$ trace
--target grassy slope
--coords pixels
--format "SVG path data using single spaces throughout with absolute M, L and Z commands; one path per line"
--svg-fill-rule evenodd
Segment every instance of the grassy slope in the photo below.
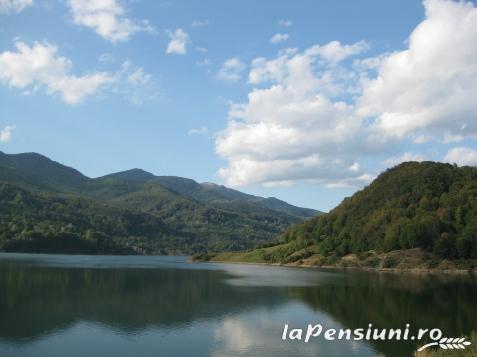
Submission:
M 316 268 L 352 268 L 385 271 L 411 271 L 415 272 L 436 271 L 456 271 L 460 272 L 473 271 L 477 270 L 477 260 L 471 259 L 445 260 L 418 248 L 381 253 L 370 251 L 359 254 L 349 254 L 342 257 L 333 256 L 325 256 L 319 253 L 319 245 L 313 245 L 297 250 L 291 242 L 279 245 L 239 252 L 228 252 L 194 256 L 192 260 L 232 263 L 263 264 Z M 279 255 L 286 256 L 285 260 L 275 259 Z

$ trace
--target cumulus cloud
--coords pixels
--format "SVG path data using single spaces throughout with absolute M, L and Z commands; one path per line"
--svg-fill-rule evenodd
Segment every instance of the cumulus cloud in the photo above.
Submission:
M 58 96 L 67 104 L 76 105 L 82 102 L 85 98 L 94 94 L 101 90 L 105 92 L 118 93 L 125 96 L 135 104 L 140 104 L 147 99 L 155 96 L 157 92 L 154 88 L 151 76 L 145 72 L 143 68 L 132 65 L 130 61 L 124 62 L 120 70 L 113 73 L 105 72 L 91 72 L 81 75 L 72 74 L 73 64 L 69 59 L 58 54 L 58 49 L 56 45 L 45 42 L 35 42 L 30 46 L 22 42 L 15 42 L 15 51 L 7 51 L 0 53 L 0 84 L 19 89 L 25 94 L 29 94 L 42 91 L 49 95 Z
M 168 35 L 169 35 L 170 41 L 168 44 L 166 51 L 167 54 L 176 54 L 183 55 L 187 53 L 187 45 L 190 41 L 189 36 L 183 29 L 179 28 L 174 31 L 167 31 Z
M 233 57 L 228 59 L 224 62 L 217 75 L 218 79 L 226 81 L 236 81 L 240 79 L 244 70 L 246 69 L 246 65 L 237 57 Z
M 263 57 L 258 57 L 252 61 L 251 70 L 249 74 L 249 82 L 252 84 L 257 84 L 265 82 L 286 82 L 290 87 L 299 88 L 303 90 L 319 87 L 322 91 L 326 86 L 327 90 L 339 91 L 343 89 L 337 88 L 347 79 L 356 79 L 354 74 L 341 68 L 337 68 L 334 66 L 348 57 L 355 55 L 367 49 L 367 45 L 364 41 L 349 45 L 343 45 L 336 40 L 322 46 L 318 45 L 313 46 L 300 53 L 295 49 L 288 49 L 280 52 L 276 58 L 269 60 Z M 315 73 L 317 69 L 321 71 L 321 77 Z
M 22 11 L 27 7 L 33 5 L 33 0 L 0 0 L 0 14 L 7 14 L 18 13 Z
M 193 128 L 188 131 L 187 133 L 189 136 L 192 135 L 207 135 L 209 132 L 208 128 L 204 126 L 197 128 Z
M 229 185 L 235 186 L 256 183 L 271 185 L 289 184 L 301 180 L 318 182 L 330 186 L 361 185 L 375 176 L 364 164 L 388 152 L 396 152 L 404 144 L 412 150 L 389 158 L 381 163 L 389 167 L 406 160 L 423 160 L 426 156 L 419 153 L 420 143 L 431 141 L 450 143 L 477 138 L 477 61 L 477 9 L 471 2 L 443 0 L 424 0 L 426 17 L 411 33 L 405 50 L 375 55 L 369 59 L 363 56 L 369 45 L 363 41 L 352 44 L 343 44 L 337 41 L 312 46 L 302 51 L 292 48 L 281 51 L 273 58 L 258 57 L 251 62 L 248 81 L 253 86 L 244 102 L 230 105 L 227 127 L 216 136 L 216 152 L 229 163 L 218 171 Z M 447 162 L 455 158 L 456 152 L 466 158 L 458 162 L 473 162 L 473 153 L 450 150 L 446 158 Z
M 118 94 L 126 98 L 130 102 L 135 105 L 141 105 L 147 101 L 157 98 L 160 94 L 155 85 L 153 76 L 147 73 L 142 67 L 134 65 L 131 61 L 128 60 L 122 63 L 121 69 L 114 74 L 114 85 L 109 89 L 114 93 Z
M 343 101 L 330 100 L 329 93 L 338 94 L 348 89 L 342 82 L 347 80 L 337 75 L 341 70 L 336 63 L 366 48 L 363 44 L 342 45 L 336 41 L 323 46 L 316 45 L 302 52 L 291 50 L 281 52 L 278 57 L 270 60 L 259 58 L 254 60 L 249 74 L 249 83 L 262 84 L 266 88 L 256 88 L 249 92 L 247 103 L 235 103 L 230 107 L 228 127 L 216 137 L 216 152 L 229 161 L 229 165 L 219 170 L 219 175 L 225 178 L 228 184 L 234 186 L 246 185 L 258 182 L 272 184 L 293 180 L 317 180 L 328 185 L 347 185 L 359 182 L 367 182 L 371 176 L 363 171 L 353 156 L 356 148 L 362 145 L 357 139 L 361 130 L 361 121 L 353 115 L 354 107 Z
M 271 43 L 274 44 L 278 44 L 278 43 L 286 41 L 289 37 L 289 35 L 285 33 L 286 34 L 279 33 L 275 33 L 270 40 Z
M 92 29 L 103 38 L 114 43 L 122 41 L 126 41 L 134 34 L 141 31 L 154 32 L 154 29 L 147 20 L 137 21 L 126 17 L 126 11 L 117 0 L 67 0 L 73 16 L 74 23 L 78 25 L 87 27 Z
M 0 131 L 0 141 L 1 143 L 5 143 L 10 141 L 12 136 L 12 132 L 15 128 L 15 126 L 12 126 L 8 125 L 1 130 Z
M 11 87 L 26 90 L 30 89 L 34 91 L 39 90 L 45 90 L 47 94 L 59 94 L 65 103 L 73 105 L 80 103 L 85 97 L 94 93 L 102 86 L 113 81 L 113 77 L 104 72 L 93 72 L 79 76 L 71 74 L 72 62 L 68 59 L 59 55 L 58 50 L 56 46 L 47 42 L 37 42 L 30 46 L 22 42 L 15 42 L 15 51 L 7 51 L 0 53 L 0 83 L 7 85 Z
M 477 136 L 477 102 L 474 97 L 477 92 L 477 8 L 470 2 L 459 2 L 444 0 L 425 0 L 424 4 L 426 17 L 414 30 L 410 36 L 406 50 L 391 53 L 382 60 L 377 69 L 377 77 L 364 82 L 363 95 L 358 102 L 358 114 L 375 118 L 374 128 L 378 136 L 403 138 L 407 136 L 414 136 L 420 140 L 422 135 L 443 138 Z
M 467 147 L 457 147 L 448 151 L 444 159 L 445 162 L 454 163 L 460 166 L 477 166 L 477 151 Z
M 415 161 L 419 162 L 427 160 L 426 159 L 426 158 L 423 154 L 408 152 L 406 152 L 401 155 L 391 157 L 383 161 L 383 164 L 388 167 L 396 166 L 397 165 L 404 162 L 411 161 Z

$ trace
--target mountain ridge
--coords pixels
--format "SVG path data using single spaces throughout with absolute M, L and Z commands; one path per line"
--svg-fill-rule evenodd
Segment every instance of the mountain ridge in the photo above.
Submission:
M 29 243 L 32 249 L 40 250 L 52 247 L 46 243 L 55 237 L 77 237 L 69 243 L 91 239 L 96 242 L 109 241 L 116 251 L 126 250 L 150 254 L 169 254 L 238 249 L 248 248 L 269 242 L 291 224 L 301 221 L 317 211 L 290 206 L 304 215 L 263 206 L 258 202 L 241 198 L 230 199 L 219 192 L 204 189 L 202 185 L 191 179 L 172 176 L 157 176 L 141 169 L 131 169 L 95 178 L 89 178 L 77 170 L 35 153 L 11 154 L 0 153 L 0 182 L 3 186 L 0 199 L 5 208 L 0 215 L 0 249 L 28 249 Z M 116 222 L 118 227 L 112 230 L 110 223 L 103 227 L 100 220 L 95 217 L 95 211 L 99 211 L 104 222 Z M 242 197 L 256 197 L 223 187 Z M 80 250 L 87 246 L 89 252 L 93 249 L 89 244 L 79 244 L 76 248 Z M 38 209 L 48 211 L 48 218 L 38 214 Z M 22 202 L 23 212 L 15 208 L 16 201 Z M 98 251 L 104 253 L 106 248 L 98 243 Z M 76 218 L 74 207 L 81 207 Z M 137 231 L 134 225 L 145 227 Z

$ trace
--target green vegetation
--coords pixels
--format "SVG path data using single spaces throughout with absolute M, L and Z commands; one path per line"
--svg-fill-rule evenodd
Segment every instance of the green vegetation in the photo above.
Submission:
M 184 254 L 245 249 L 271 241 L 290 225 L 319 212 L 295 207 L 278 200 L 276 209 L 267 206 L 268 199 L 249 195 L 220 186 L 209 184 L 200 184 L 192 180 L 178 177 L 157 176 L 138 169 L 129 170 L 95 179 L 90 179 L 74 169 L 64 166 L 38 154 L 26 154 L 8 155 L 0 152 L 0 250 L 39 252 L 142 254 Z
M 240 252 L 224 252 L 212 254 L 208 253 L 202 254 L 196 254 L 191 258 L 195 261 L 214 261 L 229 262 L 252 263 L 275 263 L 269 258 L 272 256 L 278 251 L 289 244 L 285 244 L 283 245 L 274 246 L 268 247 L 263 247 Z
M 280 263 L 284 264 L 304 261 L 311 265 L 334 265 L 338 262 L 347 262 L 341 258 L 351 254 L 358 255 L 356 261 L 365 261 L 370 264 L 378 264 L 383 256 L 377 255 L 398 250 L 407 251 L 415 249 L 429 254 L 424 256 L 428 261 L 448 259 L 463 261 L 460 266 L 472 268 L 477 257 L 477 168 L 465 167 L 460 168 L 453 165 L 429 162 L 410 162 L 402 164 L 383 173 L 370 185 L 344 201 L 329 213 L 293 226 L 280 236 L 281 245 L 261 255 L 257 262 Z M 370 254 L 375 256 L 374 263 L 366 256 Z

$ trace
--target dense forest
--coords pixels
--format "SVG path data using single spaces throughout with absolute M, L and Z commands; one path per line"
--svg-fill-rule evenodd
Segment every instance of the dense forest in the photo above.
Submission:
M 0 153 L 0 250 L 13 251 L 88 253 L 187 254 L 198 252 L 238 250 L 269 242 L 291 225 L 320 213 L 313 210 L 293 206 L 277 199 L 254 196 L 213 184 L 200 184 L 190 179 L 168 176 L 157 176 L 138 169 L 129 170 L 95 179 L 90 179 L 74 169 L 60 164 L 36 153 L 11 155 Z
M 361 253 L 371 250 L 386 252 L 401 249 L 419 248 L 433 253 L 441 258 L 458 259 L 477 259 L 477 167 L 458 167 L 454 165 L 430 162 L 406 162 L 386 171 L 367 187 L 346 199 L 329 213 L 291 227 L 281 237 L 281 241 L 294 243 L 286 245 L 288 252 L 277 250 L 275 254 L 281 254 L 281 260 L 302 248 L 313 244 L 318 245 L 321 254 L 343 256 L 349 253 Z
M 210 183 L 201 184 L 189 179 L 170 176 L 157 176 L 138 169 L 130 170 L 91 180 L 74 169 L 64 166 L 38 154 L 9 155 L 0 153 L 0 250 L 12 251 L 163 254 L 185 254 L 249 249 L 258 246 L 266 247 L 281 242 L 282 248 L 270 250 L 272 256 L 263 259 L 274 262 L 287 261 L 299 251 L 311 246 L 317 247 L 323 256 L 344 256 L 350 253 L 361 253 L 369 251 L 386 252 L 402 249 L 420 248 L 442 258 L 457 259 L 477 259 L 477 168 L 430 162 L 407 162 L 386 171 L 367 187 L 346 199 L 337 207 L 327 214 L 290 205 L 280 200 L 249 195 Z

